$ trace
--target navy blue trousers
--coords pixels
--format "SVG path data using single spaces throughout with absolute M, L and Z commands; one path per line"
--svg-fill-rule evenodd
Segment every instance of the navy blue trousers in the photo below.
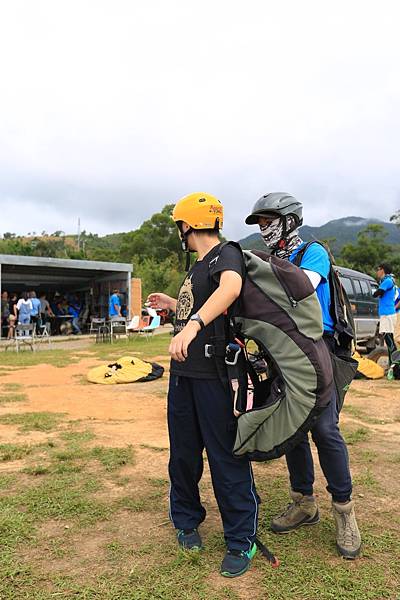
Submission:
M 236 420 L 233 415 L 231 398 L 219 380 L 205 380 L 171 375 L 168 398 L 168 421 L 170 444 L 169 474 L 171 483 L 170 496 L 170 517 L 176 529 L 195 529 L 205 519 L 206 511 L 201 503 L 198 485 L 203 473 L 203 450 L 206 449 L 214 492 L 222 519 L 225 540 L 228 549 L 249 550 L 256 536 L 258 515 L 258 497 L 256 491 L 250 462 L 245 458 L 237 458 L 232 455 L 236 432 Z
M 349 458 L 346 444 L 341 434 L 338 423 L 339 419 L 336 391 L 333 390 L 330 404 L 323 412 L 311 431 L 312 438 L 317 448 L 320 465 L 328 484 L 326 489 L 332 496 L 334 502 L 345 502 L 351 499 L 352 483 L 349 465 Z M 298 445 L 292 450 L 286 454 L 286 459 L 290 477 L 291 486 L 294 491 L 307 495 L 313 495 L 314 473 L 314 465 L 308 435 L 305 434 Z M 332 349 L 329 339 L 326 344 Z

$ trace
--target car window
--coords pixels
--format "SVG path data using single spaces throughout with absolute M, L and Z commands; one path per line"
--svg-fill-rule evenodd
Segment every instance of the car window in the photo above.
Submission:
M 361 280 L 360 283 L 362 292 L 364 296 L 369 297 L 370 295 L 370 293 L 367 281 L 365 280 Z
M 357 300 L 363 300 L 364 298 L 363 292 L 361 288 L 361 284 L 360 280 L 356 279 L 352 279 L 353 283 Z
M 377 283 L 375 282 L 371 282 L 370 280 L 370 285 L 372 293 L 373 294 L 378 288 L 379 287 Z
M 339 278 L 342 285 L 349 298 L 354 298 L 354 292 L 352 284 L 350 279 L 346 277 L 341 277 Z

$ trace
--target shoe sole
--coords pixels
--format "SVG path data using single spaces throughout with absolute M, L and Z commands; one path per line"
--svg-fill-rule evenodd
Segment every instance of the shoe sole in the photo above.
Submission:
M 248 571 L 250 567 L 250 563 L 246 568 L 237 573 L 233 574 L 228 572 L 220 572 L 221 575 L 228 578 L 233 578 L 238 577 L 242 575 Z
M 283 529 L 279 529 L 278 527 L 271 524 L 270 528 L 273 533 L 280 534 L 287 534 L 300 528 L 304 526 L 310 526 L 318 524 L 320 520 L 319 512 L 317 510 L 316 516 L 311 519 L 313 520 L 308 520 L 287 528 Z
M 337 551 L 340 557 L 345 560 L 355 560 L 360 556 L 361 548 L 361 547 L 357 550 L 350 554 L 343 553 L 339 547 L 340 546 L 336 545 Z
M 250 555 L 250 559 L 246 567 L 240 571 L 234 574 L 227 572 L 220 571 L 220 574 L 225 577 L 230 578 L 234 578 L 242 575 L 248 571 L 251 565 L 251 561 L 254 557 L 257 551 L 257 547 L 255 543 L 254 542 Z

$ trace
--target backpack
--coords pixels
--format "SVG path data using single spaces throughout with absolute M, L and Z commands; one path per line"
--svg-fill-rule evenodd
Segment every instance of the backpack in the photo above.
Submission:
M 334 258 L 329 248 L 323 243 L 316 240 L 312 240 L 304 245 L 297 253 L 293 263 L 300 267 L 304 255 L 309 247 L 315 243 L 320 245 L 325 249 L 328 254 L 330 262 L 330 271 L 328 277 L 328 281 L 330 289 L 331 303 L 331 314 L 334 324 L 334 336 L 338 349 L 335 355 L 342 356 L 351 356 L 355 342 L 355 326 L 350 302 L 346 293 L 340 281 L 339 276 L 334 267 L 335 263 Z
M 334 326 L 335 352 L 331 354 L 334 380 L 337 396 L 338 408 L 339 412 L 343 408 L 344 399 L 350 385 L 356 374 L 358 366 L 357 362 L 352 356 L 354 350 L 356 346 L 356 330 L 350 302 L 346 293 L 340 281 L 339 276 L 334 267 L 335 263 L 334 258 L 328 246 L 316 239 L 305 244 L 296 255 L 294 262 L 299 267 L 306 251 L 312 244 L 316 243 L 322 246 L 328 254 L 330 262 L 330 271 L 328 277 L 328 281 L 330 289 L 331 305 L 330 313 L 333 320 Z
M 247 455 L 250 460 L 263 461 L 280 457 L 296 445 L 305 432 L 312 428 L 320 414 L 330 402 L 333 378 L 330 354 L 324 341 L 321 309 L 315 290 L 306 274 L 290 262 L 260 251 L 242 250 L 236 242 L 225 242 L 238 248 L 242 254 L 245 276 L 240 297 L 230 308 L 224 322 L 224 331 L 216 329 L 213 344 L 214 355 L 219 363 L 223 360 L 225 370 L 221 369 L 221 378 L 229 385 L 237 417 L 237 432 L 233 452 L 237 456 Z M 217 261 L 213 259 L 209 266 L 210 276 L 213 280 L 213 268 Z M 224 355 L 218 351 L 224 345 Z

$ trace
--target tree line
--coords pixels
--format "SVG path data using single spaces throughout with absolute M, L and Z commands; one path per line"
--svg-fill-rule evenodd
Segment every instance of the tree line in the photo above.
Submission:
M 30 236 L 22 237 L 7 231 L 0 240 L 0 254 L 17 254 L 21 255 L 133 263 L 133 275 L 142 279 L 143 293 L 144 297 L 153 290 L 162 290 L 171 295 L 176 295 L 184 275 L 185 258 L 177 232 L 176 226 L 171 217 L 173 205 L 166 205 L 161 212 L 156 213 L 136 230 L 125 233 L 111 234 L 103 237 L 83 231 L 80 236 L 66 235 L 61 230 L 49 235 L 44 231 L 40 236 L 33 232 Z M 387 234 L 382 225 L 372 223 L 359 233 L 354 243 L 346 243 L 335 258 L 337 264 L 375 276 L 376 266 L 382 262 L 392 263 L 395 275 L 400 275 L 400 245 L 393 246 L 384 242 Z M 390 219 L 400 227 L 400 209 Z

